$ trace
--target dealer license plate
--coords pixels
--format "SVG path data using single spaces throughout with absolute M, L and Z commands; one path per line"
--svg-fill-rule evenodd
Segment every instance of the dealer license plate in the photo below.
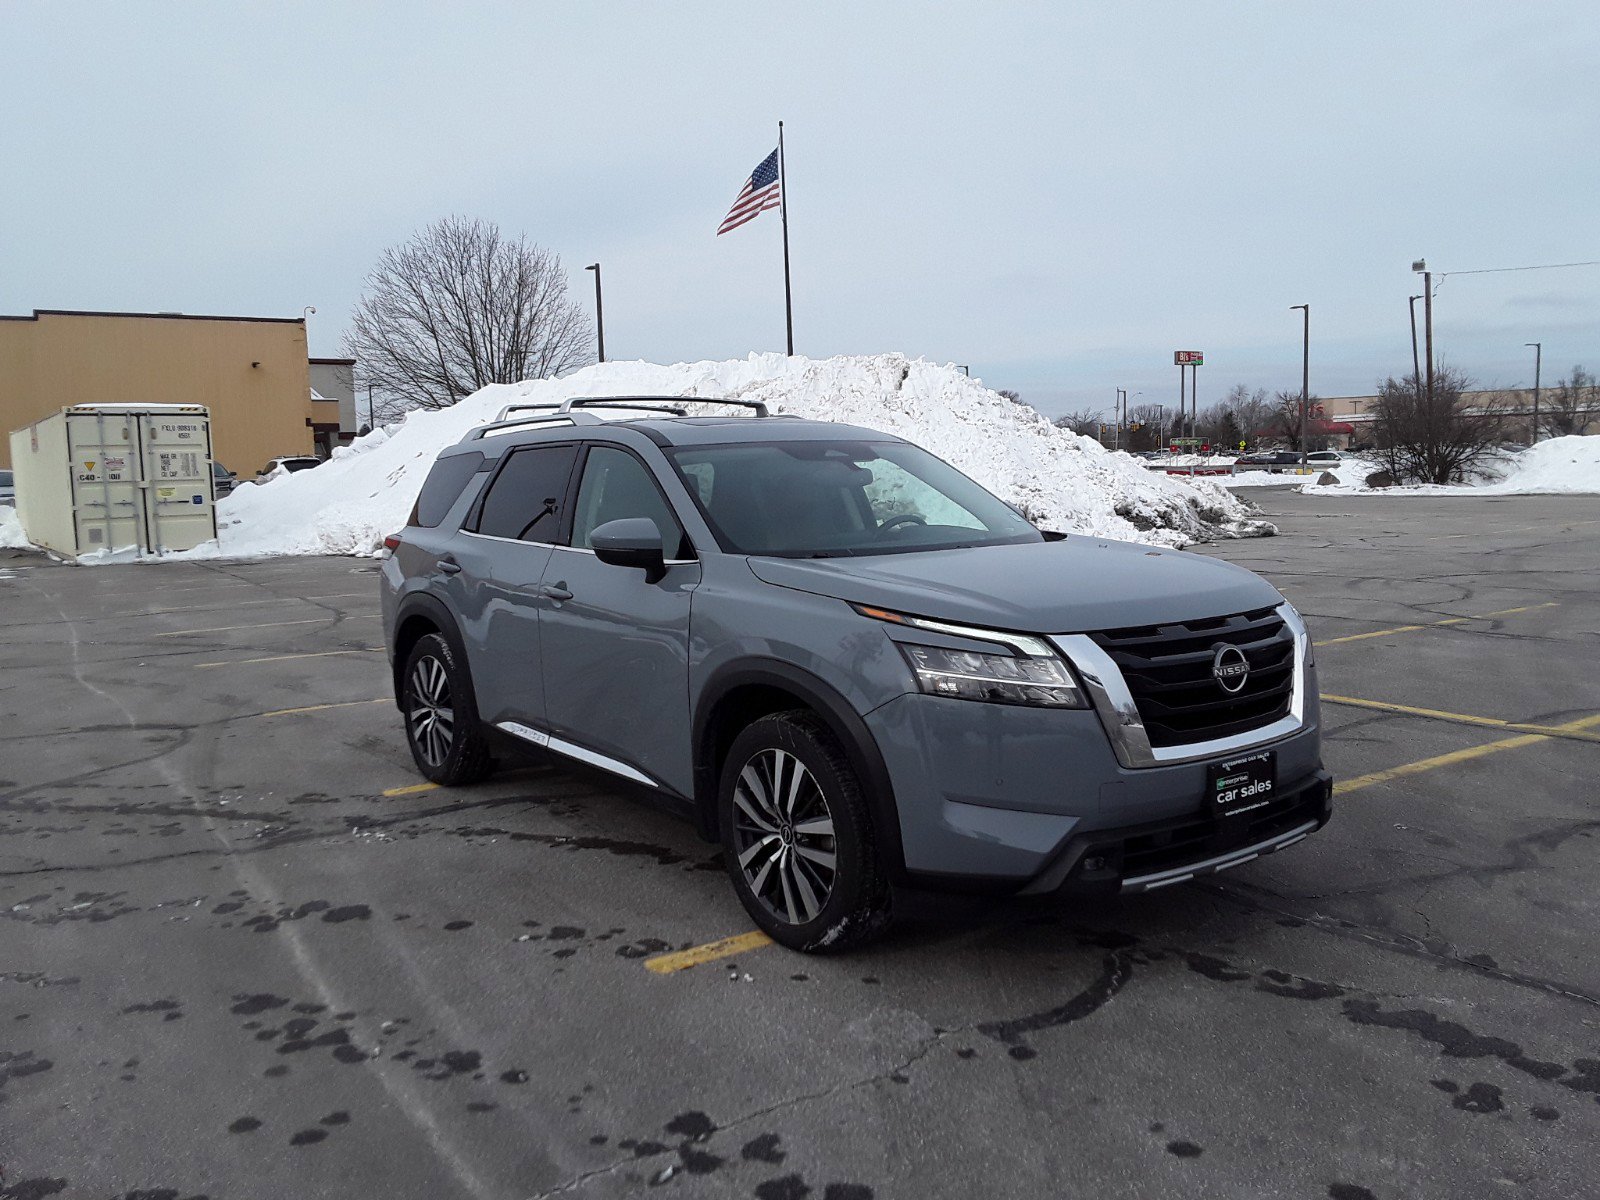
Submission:
M 1230 817 L 1262 807 L 1274 800 L 1276 789 L 1276 770 L 1275 751 L 1263 751 L 1208 766 L 1206 803 L 1210 815 L 1217 817 Z

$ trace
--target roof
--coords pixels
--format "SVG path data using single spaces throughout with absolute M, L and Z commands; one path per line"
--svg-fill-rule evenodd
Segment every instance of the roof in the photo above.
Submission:
M 747 417 L 739 416 L 603 419 L 591 411 L 579 411 L 569 414 L 546 414 L 540 417 L 496 423 L 469 431 L 457 445 L 497 454 L 501 448 L 544 440 L 578 440 L 608 430 L 639 432 L 660 447 L 836 440 L 903 441 L 899 437 L 859 426 L 791 417 Z
M 267 317 L 188 314 L 179 312 L 119 312 L 115 311 L 34 309 L 31 315 L 0 315 L 0 320 L 13 321 L 36 321 L 42 316 L 183 320 L 264 323 L 304 324 L 304 317 Z

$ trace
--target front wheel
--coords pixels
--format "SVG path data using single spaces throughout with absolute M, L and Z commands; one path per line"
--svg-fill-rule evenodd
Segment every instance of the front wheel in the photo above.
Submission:
M 805 710 L 773 714 L 751 724 L 735 740 L 725 760 L 719 790 L 719 810 L 726 865 L 742 904 L 762 930 L 782 945 L 806 952 L 833 952 L 869 940 L 888 927 L 891 895 L 875 852 L 871 822 L 855 771 L 827 726 Z
M 489 745 L 477 713 L 470 677 L 446 639 L 435 632 L 419 639 L 408 654 L 404 668 L 401 704 L 409 747 L 418 769 L 430 781 L 447 786 L 469 784 L 485 778 L 492 769 Z

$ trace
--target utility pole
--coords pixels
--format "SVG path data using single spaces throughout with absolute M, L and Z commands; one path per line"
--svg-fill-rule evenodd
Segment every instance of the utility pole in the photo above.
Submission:
M 1421 273 L 1424 277 L 1426 374 L 1427 384 L 1426 398 L 1428 415 L 1431 421 L 1434 406 L 1435 374 L 1433 339 L 1431 274 L 1424 259 L 1415 260 L 1412 268 L 1415 273 Z
M 584 270 L 594 271 L 595 280 L 596 310 L 596 325 L 598 344 L 598 362 L 602 363 L 606 362 L 604 344 L 601 275 L 601 265 L 597 262 L 588 266 Z
M 1533 422 L 1529 445 L 1537 444 L 1539 433 L 1542 342 L 1525 343 L 1536 349 L 1536 366 L 1533 408 Z
M 1408 297 L 1408 306 L 1410 313 L 1410 326 L 1413 355 L 1413 376 L 1414 388 L 1420 401 L 1422 384 L 1420 364 L 1418 353 L 1418 344 L 1415 314 L 1415 300 L 1422 298 L 1419 294 Z
M 1309 304 L 1290 306 L 1292 310 L 1302 310 L 1304 317 L 1303 348 L 1303 382 L 1300 408 L 1299 439 L 1301 454 L 1301 467 L 1304 471 L 1307 466 L 1307 425 L 1309 394 Z

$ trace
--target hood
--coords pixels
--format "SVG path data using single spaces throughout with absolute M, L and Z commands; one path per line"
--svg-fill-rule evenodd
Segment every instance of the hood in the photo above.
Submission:
M 749 557 L 751 572 L 768 584 L 963 624 L 1044 634 L 1070 633 L 1166 623 L 1225 615 L 1283 603 L 1278 591 L 1255 573 L 1226 562 L 1184 552 L 1115 541 L 1072 536 L 1061 541 L 869 556 L 816 559 Z

